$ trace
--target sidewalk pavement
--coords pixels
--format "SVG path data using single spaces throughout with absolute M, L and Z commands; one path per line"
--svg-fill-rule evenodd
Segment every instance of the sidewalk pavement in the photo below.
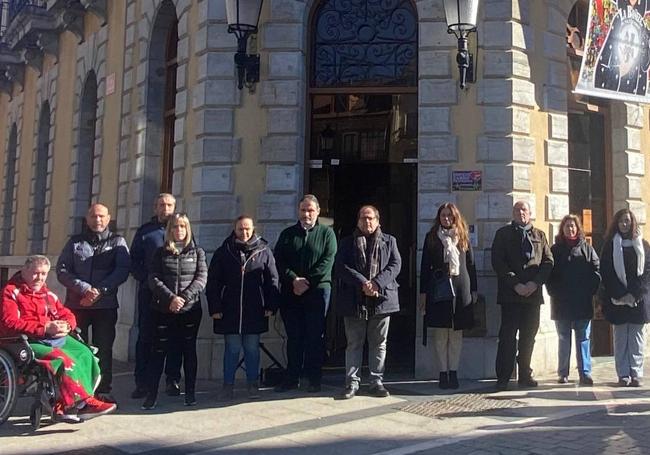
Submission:
M 333 378 L 320 394 L 312 395 L 303 390 L 281 394 L 265 389 L 260 400 L 247 400 L 245 389 L 236 389 L 236 401 L 223 405 L 216 402 L 217 385 L 213 382 L 199 382 L 196 407 L 184 407 L 182 397 L 171 397 L 161 394 L 157 408 L 152 411 L 141 411 L 141 401 L 128 398 L 134 384 L 127 364 L 115 378 L 115 396 L 120 404 L 117 413 L 76 425 L 43 423 L 41 430 L 32 432 L 28 418 L 29 400 L 21 399 L 13 417 L 0 428 L 0 454 L 7 455 L 48 454 L 86 455 L 162 454 L 167 455 L 223 453 L 227 454 L 392 455 L 421 454 L 615 454 L 650 454 L 650 387 L 617 388 L 612 358 L 594 358 L 594 387 L 577 386 L 577 376 L 567 385 L 557 384 L 555 375 L 540 379 L 540 387 L 521 391 L 514 383 L 509 391 L 494 393 L 494 381 L 463 381 L 457 393 L 443 393 L 434 381 L 387 381 L 386 385 L 393 395 L 387 399 L 360 395 L 350 400 L 334 400 L 333 396 L 341 390 L 339 378 Z

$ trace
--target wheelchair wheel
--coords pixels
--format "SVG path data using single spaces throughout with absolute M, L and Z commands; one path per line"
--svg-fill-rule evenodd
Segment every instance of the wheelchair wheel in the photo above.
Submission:
M 35 403 L 31 406 L 30 413 L 30 422 L 34 431 L 38 430 L 40 428 L 43 409 L 41 403 Z
M 16 367 L 13 359 L 5 350 L 0 350 L 0 424 L 4 423 L 10 416 L 15 406 L 17 398 L 17 390 Z

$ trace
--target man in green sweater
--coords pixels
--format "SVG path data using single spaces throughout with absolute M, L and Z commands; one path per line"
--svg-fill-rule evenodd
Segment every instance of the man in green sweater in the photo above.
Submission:
M 313 195 L 307 194 L 299 202 L 299 221 L 294 225 L 283 230 L 278 239 L 274 252 L 280 280 L 282 297 L 280 309 L 287 336 L 287 351 L 288 365 L 285 380 L 274 390 L 282 392 L 297 388 L 302 374 L 309 379 L 308 391 L 314 393 L 319 392 L 321 388 L 321 371 L 324 355 L 324 336 L 326 315 L 330 300 L 332 268 L 337 247 L 335 235 L 331 228 L 318 223 L 320 208 L 317 198 Z

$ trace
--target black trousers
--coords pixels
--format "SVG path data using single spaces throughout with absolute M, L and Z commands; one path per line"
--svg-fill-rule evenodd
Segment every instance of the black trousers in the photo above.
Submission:
M 146 388 L 147 384 L 147 365 L 150 359 L 152 350 L 155 328 L 153 317 L 154 310 L 150 307 L 153 296 L 149 288 L 146 283 L 140 283 L 138 291 L 138 336 L 136 344 L 134 376 L 137 388 Z M 181 377 L 181 352 L 174 345 L 167 355 L 165 366 L 166 382 L 169 383 L 173 381 L 179 382 Z
M 539 328 L 540 316 L 540 304 L 525 304 L 503 303 L 501 307 L 501 323 L 496 361 L 496 373 L 498 382 L 505 382 L 509 380 L 513 371 L 516 358 L 519 371 L 518 378 L 523 379 L 530 377 L 532 373 L 530 366 L 536 334 Z M 519 339 L 517 343 L 517 332 L 519 332 Z
M 324 359 L 324 338 L 326 315 L 329 304 L 330 289 L 315 289 L 309 290 L 300 297 L 293 296 L 283 303 L 281 314 L 287 335 L 287 357 L 288 363 L 286 380 L 290 382 L 298 382 L 300 377 L 304 373 L 312 385 L 321 384 L 322 366 Z
M 152 311 L 152 318 L 155 325 L 153 343 L 150 360 L 147 365 L 148 390 L 150 394 L 156 396 L 158 392 L 159 381 L 163 371 L 165 359 L 169 352 L 176 350 L 181 353 L 185 380 L 185 392 L 193 393 L 195 389 L 197 368 L 197 359 L 196 342 L 202 315 L 201 305 L 196 305 L 194 309 L 186 313 L 175 314 Z
M 98 348 L 97 357 L 98 357 L 101 374 L 101 380 L 96 391 L 98 393 L 110 393 L 112 388 L 112 373 L 113 345 L 116 334 L 116 325 L 118 316 L 118 312 L 117 308 L 109 309 L 94 309 L 72 309 L 74 314 L 83 339 L 88 343 Z M 89 338 L 89 328 L 92 328 L 92 339 Z

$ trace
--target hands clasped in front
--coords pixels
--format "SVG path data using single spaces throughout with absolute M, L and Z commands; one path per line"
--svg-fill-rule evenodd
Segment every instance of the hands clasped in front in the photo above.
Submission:
M 68 322 L 63 320 L 53 320 L 55 321 L 50 321 L 45 324 L 45 334 L 51 338 L 58 338 L 65 337 L 70 332 L 72 328 Z
M 362 284 L 361 289 L 364 294 L 369 297 L 375 297 L 375 298 L 379 296 L 379 289 L 377 285 L 373 282 L 369 280 Z
M 184 298 L 178 296 L 174 296 L 170 302 L 169 309 L 172 313 L 177 313 L 185 306 L 186 302 Z
M 296 277 L 293 281 L 293 291 L 295 295 L 300 296 L 303 294 L 309 289 L 310 285 L 309 281 L 306 278 L 302 277 Z
M 538 285 L 534 281 L 530 281 L 526 283 L 519 283 L 513 287 L 517 294 L 523 297 L 527 297 L 531 295 L 538 289 Z
M 96 288 L 92 287 L 84 293 L 80 302 L 80 305 L 84 307 L 89 307 L 93 305 L 101 296 L 101 292 Z

